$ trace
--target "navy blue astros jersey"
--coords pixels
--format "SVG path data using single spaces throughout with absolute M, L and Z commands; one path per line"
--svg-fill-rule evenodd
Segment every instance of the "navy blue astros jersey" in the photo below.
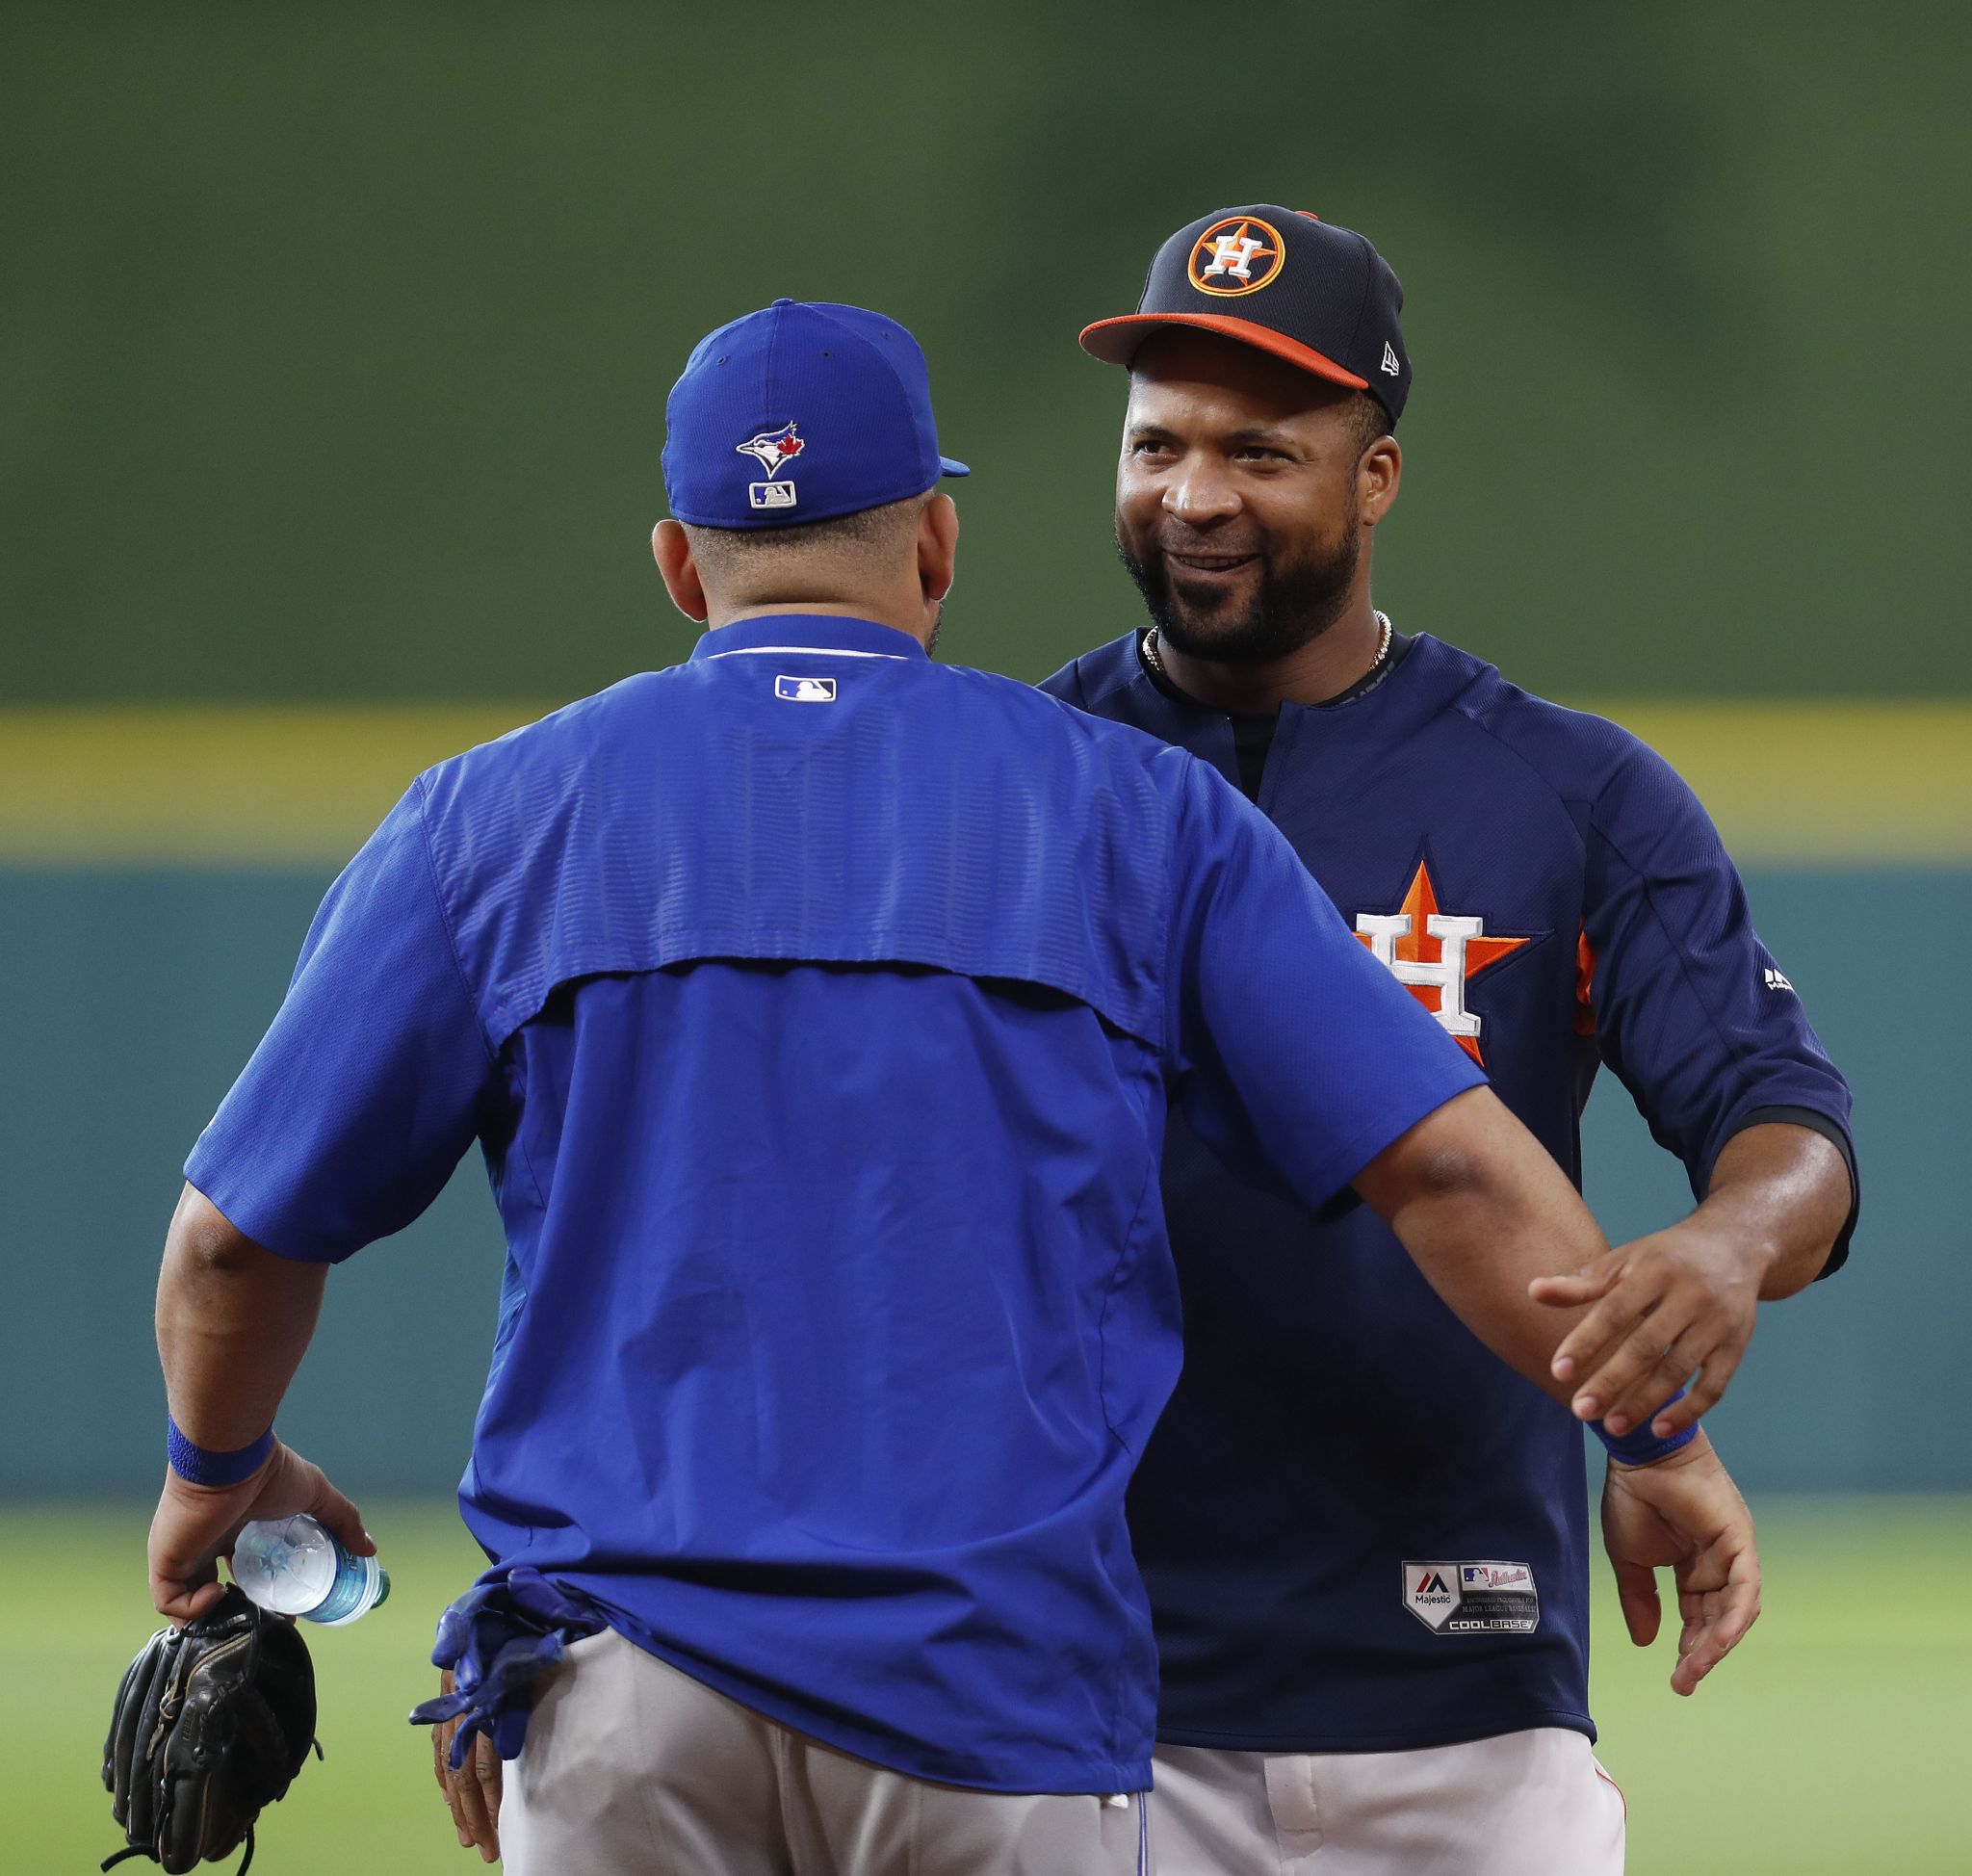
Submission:
M 1565 1408 L 1494 1359 L 1435 1296 L 1386 1226 L 1363 1207 L 1322 1216 L 1208 1152 L 1173 1112 L 1163 1187 L 1186 1318 L 1184 1370 L 1129 1498 L 1132 1538 L 1152 1600 L 1162 1668 L 1159 1736 L 1168 1743 L 1281 1752 L 1404 1750 L 1553 1725 L 1594 1733 L 1587 1699 L 1589 1539 L 1584 1434 Z M 1132 634 L 1084 655 L 1042 687 L 1069 703 L 1183 745 L 1248 788 L 1359 935 L 1484 1069 L 1500 1096 L 1580 1185 L 1579 1118 L 1599 1066 L 1608 1065 L 1700 1193 L 1726 1142 L 1755 1120 L 1786 1119 L 1826 1133 L 1850 1160 L 1849 1092 L 1751 924 L 1741 883 L 1702 807 L 1668 765 L 1619 726 L 1529 696 L 1482 661 L 1425 635 L 1404 641 L 1369 684 L 1324 707 L 1284 706 L 1276 722 L 1231 718 L 1177 696 L 1150 676 Z

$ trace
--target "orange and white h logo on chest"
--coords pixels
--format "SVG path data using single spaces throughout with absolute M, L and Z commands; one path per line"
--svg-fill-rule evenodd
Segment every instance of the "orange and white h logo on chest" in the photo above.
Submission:
M 1398 913 L 1391 914 L 1360 913 L 1356 920 L 1356 935 L 1397 977 L 1479 1065 L 1485 1066 L 1480 1048 L 1481 1019 L 1466 1006 L 1466 981 L 1531 941 L 1528 937 L 1487 937 L 1481 918 L 1440 913 L 1427 867 L 1421 858 Z

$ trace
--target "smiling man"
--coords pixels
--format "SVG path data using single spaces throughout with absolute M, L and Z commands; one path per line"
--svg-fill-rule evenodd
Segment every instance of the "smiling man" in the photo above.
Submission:
M 1614 1287 L 1559 1351 L 1556 1375 L 1583 1377 L 1612 1333 L 1644 1326 L 1648 1356 L 1577 1399 L 1620 1457 L 1603 1498 L 1603 1531 L 1634 1638 L 1656 1633 L 1655 1567 L 1674 1565 L 1686 1625 L 1673 1685 L 1688 1694 L 1701 1676 L 1690 1628 L 1717 1588 L 1716 1564 L 1635 1514 L 1635 1479 L 1696 1461 L 1676 1441 L 1727 1382 L 1751 1334 L 1756 1298 L 1785 1296 L 1841 1264 L 1855 1212 L 1848 1091 L 1751 924 L 1741 883 L 1700 804 L 1668 766 L 1616 725 L 1534 699 L 1478 658 L 1430 636 L 1398 634 L 1370 598 L 1371 542 L 1396 503 L 1404 461 L 1393 433 L 1412 383 L 1397 278 L 1363 236 L 1276 205 L 1207 215 L 1163 244 L 1135 313 L 1088 326 L 1083 349 L 1131 372 L 1117 485 L 1116 537 L 1150 621 L 1067 666 L 1044 688 L 1089 711 L 1152 732 L 1209 761 L 1275 821 L 1365 947 L 1409 988 L 1577 1184 L 1580 1110 L 1605 1063 L 1687 1169 L 1700 1205 L 1686 1220 L 1611 1254 Z M 1588 1547 L 1583 1441 L 1568 1411 L 1492 1358 L 1431 1293 L 1372 1212 L 1312 1211 L 1221 1160 L 1174 1118 L 1162 1183 L 1185 1315 L 1185 1368 L 1130 1492 L 1129 1522 L 1153 1604 L 1163 1670 L 1156 1785 L 1163 1876 L 1609 1876 L 1623 1863 L 1623 1807 L 1594 1759 L 1587 1697 Z M 1592 1284 L 1538 1285 L 1545 1301 L 1586 1301 Z

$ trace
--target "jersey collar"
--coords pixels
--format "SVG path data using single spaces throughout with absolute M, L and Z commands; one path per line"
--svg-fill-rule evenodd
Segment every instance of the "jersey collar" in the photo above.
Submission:
M 793 612 L 746 619 L 703 634 L 691 655 L 692 663 L 746 653 L 797 652 L 923 661 L 927 655 L 922 644 L 902 630 L 861 618 Z

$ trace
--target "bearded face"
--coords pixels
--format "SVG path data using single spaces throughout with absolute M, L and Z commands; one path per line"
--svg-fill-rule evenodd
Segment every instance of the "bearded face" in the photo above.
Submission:
M 1326 529 L 1315 526 L 1283 539 L 1249 521 L 1232 542 L 1164 515 L 1155 529 L 1149 552 L 1138 551 L 1119 524 L 1117 550 L 1164 642 L 1192 657 L 1231 664 L 1264 664 L 1290 654 L 1326 631 L 1344 610 L 1363 547 L 1360 513 L 1351 480 L 1340 512 L 1331 515 Z
M 1261 664 L 1291 654 L 1328 630 L 1348 608 L 1367 545 L 1358 473 L 1368 446 L 1383 433 L 1380 412 L 1362 395 L 1212 332 L 1175 329 L 1152 335 L 1132 363 L 1130 395 L 1117 482 L 1116 545 L 1165 643 L 1189 657 L 1229 665 Z

